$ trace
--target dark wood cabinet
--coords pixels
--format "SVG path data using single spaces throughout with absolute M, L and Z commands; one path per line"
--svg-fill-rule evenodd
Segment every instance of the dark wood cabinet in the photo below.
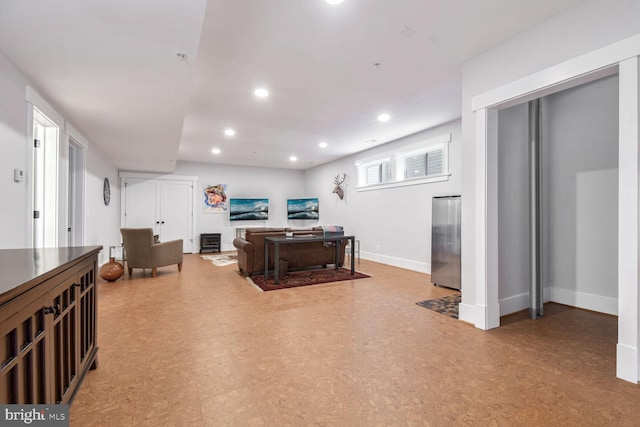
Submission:
M 200 235 L 200 254 L 204 251 L 221 252 L 221 233 L 204 233 Z
M 0 404 L 36 404 L 69 403 L 75 394 L 82 379 L 88 370 L 97 366 L 96 291 L 97 255 L 102 247 L 80 247 L 76 248 L 63 248 L 0 250 L 0 265 L 4 276 L 0 286 L 0 387 Z

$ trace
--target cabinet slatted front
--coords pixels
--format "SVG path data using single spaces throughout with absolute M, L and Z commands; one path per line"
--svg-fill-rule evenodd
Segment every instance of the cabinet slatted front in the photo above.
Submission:
M 63 248 L 0 250 L 0 266 L 4 275 L 0 287 L 0 391 L 0 403 L 11 404 L 29 404 L 70 403 L 82 379 L 88 370 L 97 366 L 96 319 L 96 297 L 95 282 L 99 247 L 79 247 L 75 248 Z
M 45 334 L 45 321 L 42 307 L 47 301 L 46 297 L 42 297 L 23 307 L 22 311 L 1 322 L 0 333 L 3 342 L 0 355 L 2 361 L 1 372 L 3 385 L 0 394 L 0 402 L 5 403 L 15 403 L 19 404 L 43 402 L 48 399 L 48 381 L 46 377 L 47 365 L 46 343 L 49 339 Z

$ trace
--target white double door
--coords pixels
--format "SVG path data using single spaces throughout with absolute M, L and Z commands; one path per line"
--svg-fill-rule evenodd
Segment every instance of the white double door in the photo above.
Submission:
M 183 253 L 193 253 L 193 185 L 191 181 L 169 180 L 155 180 L 135 178 L 125 178 L 125 190 L 123 214 L 123 227 L 132 228 L 154 228 L 154 234 L 159 235 L 160 241 L 168 241 L 178 239 L 183 239 Z

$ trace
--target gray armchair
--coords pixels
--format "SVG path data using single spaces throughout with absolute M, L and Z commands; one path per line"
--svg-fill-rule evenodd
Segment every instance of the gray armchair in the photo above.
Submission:
M 125 250 L 129 277 L 131 276 L 133 268 L 152 268 L 152 277 L 156 277 L 158 267 L 174 264 L 178 264 L 178 271 L 180 272 L 182 268 L 183 256 L 183 243 L 182 239 L 158 243 L 154 243 L 154 237 L 152 228 L 122 228 L 121 233 Z

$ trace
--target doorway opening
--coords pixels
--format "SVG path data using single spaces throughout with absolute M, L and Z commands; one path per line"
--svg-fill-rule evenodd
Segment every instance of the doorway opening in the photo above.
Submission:
M 69 137 L 69 168 L 68 191 L 68 227 L 67 231 L 68 235 L 68 246 L 84 246 L 84 228 L 85 220 L 84 216 L 85 166 L 86 159 L 85 150 L 73 137 Z
M 618 315 L 618 158 L 619 82 L 616 74 L 540 98 L 540 161 L 538 166 L 540 177 L 540 192 L 535 203 L 539 205 L 540 228 L 534 237 L 530 227 L 534 217 L 534 203 L 531 199 L 531 143 L 528 131 L 531 105 L 524 103 L 498 111 L 497 142 L 498 188 L 498 296 L 501 316 L 525 309 L 533 299 L 533 279 L 538 275 L 544 302 L 553 302 L 613 315 Z M 534 268 L 532 242 L 538 240 L 539 268 Z
M 59 164 L 59 126 L 34 106 L 33 111 L 33 134 L 32 195 L 33 217 L 32 226 L 33 248 L 58 247 L 58 186 Z

